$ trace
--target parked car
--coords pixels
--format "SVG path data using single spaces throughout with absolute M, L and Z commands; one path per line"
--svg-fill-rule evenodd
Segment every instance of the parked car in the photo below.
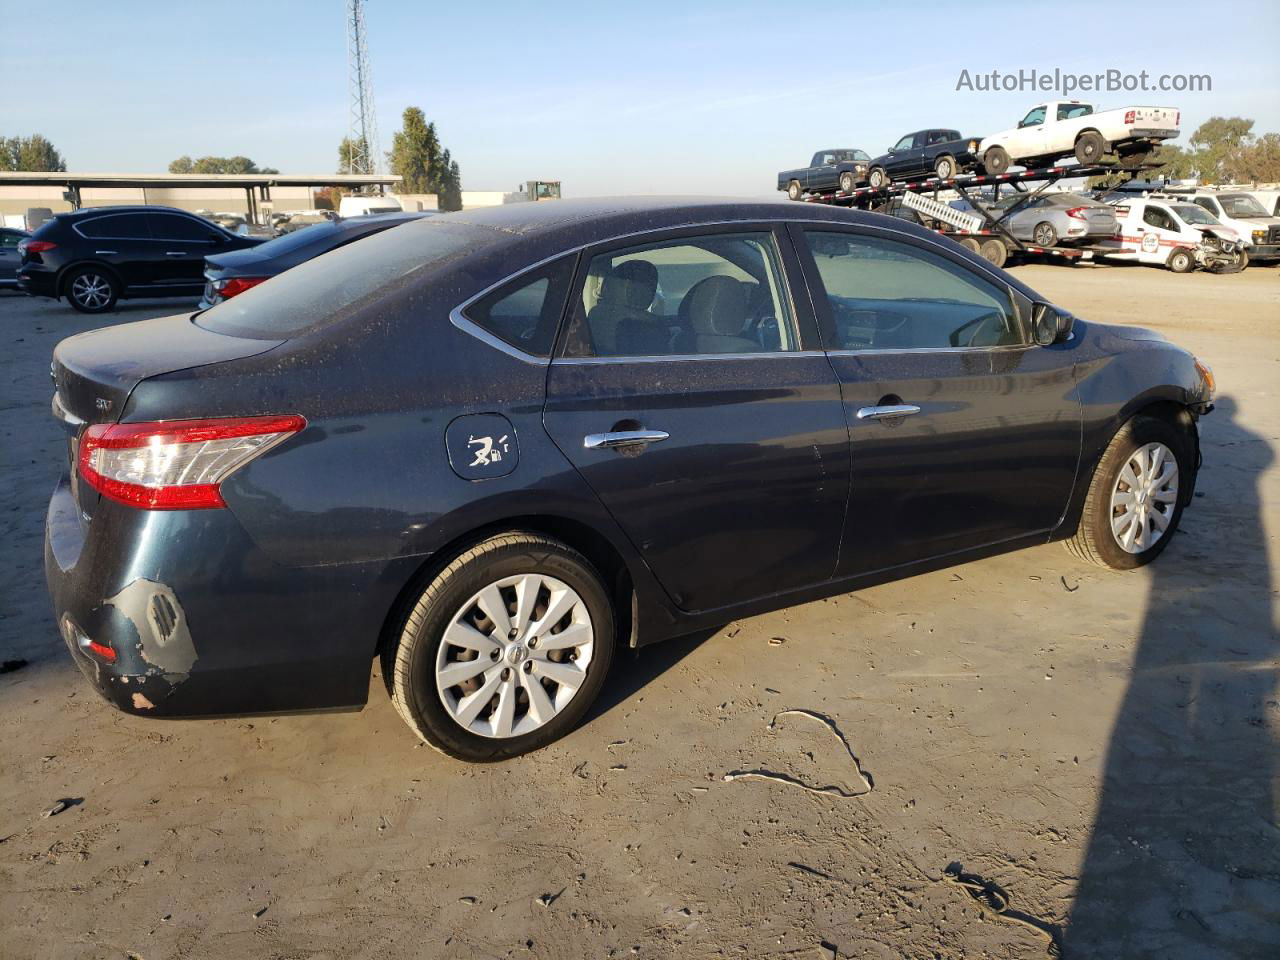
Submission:
M 1239 237 L 1251 262 L 1280 262 L 1280 217 L 1271 215 L 1254 196 L 1243 191 L 1223 191 L 1197 190 L 1188 196 L 1191 202 L 1204 208 L 1219 222 L 1234 230 Z
M 262 242 L 260 238 L 240 236 L 182 210 L 157 206 L 98 207 L 56 215 L 18 245 L 20 259 L 18 282 L 29 295 L 59 299 L 63 297 L 79 312 L 96 314 L 111 310 L 119 299 L 178 296 L 201 293 L 204 258 L 209 252 L 242 249 Z
M 1049 247 L 1093 242 L 1114 237 L 1118 230 L 1118 223 L 1113 206 L 1067 191 L 1046 192 L 1029 201 L 1025 193 L 1009 193 L 997 200 L 984 205 L 1016 239 L 1029 242 L 1041 247 Z M 971 205 L 962 199 L 951 204 L 955 209 L 972 210 Z
M 353 196 L 343 196 L 339 203 L 338 215 L 342 217 L 349 217 L 402 212 L 402 207 L 398 198 L 391 196 Z
M 292 214 L 276 225 L 276 229 L 279 234 L 291 233 L 304 228 L 337 220 L 339 216 L 333 211 L 325 210 L 312 210 Z
M 31 236 L 27 231 L 14 228 L 0 227 L 0 289 L 12 289 L 18 286 L 17 274 L 20 261 L 18 250 L 19 243 Z
M 620 651 L 744 616 L 1049 540 L 1068 540 L 1080 556 L 1123 570 L 1150 562 L 1166 547 L 1193 492 L 1199 459 L 1196 419 L 1212 409 L 1212 375 L 1189 354 L 1149 331 L 1079 322 L 1009 275 L 928 230 L 901 220 L 821 205 L 624 198 L 509 205 L 415 220 L 308 262 L 205 312 L 115 326 L 64 340 L 54 351 L 54 412 L 67 432 L 69 465 L 49 504 L 44 558 L 57 624 L 85 678 L 116 706 L 135 715 L 167 716 L 362 707 L 375 656 L 399 713 L 424 741 L 457 758 L 494 761 L 562 737 L 586 714 Z
M 867 175 L 868 185 L 877 188 L 885 187 L 891 180 L 907 180 L 920 177 L 935 176 L 941 179 L 950 179 L 973 168 L 978 140 L 961 137 L 958 130 L 934 128 L 907 134 L 886 153 L 872 160 Z
M 1113 195 L 1104 199 L 1114 207 L 1120 228 L 1114 239 L 1101 242 L 1105 246 L 1114 246 L 1118 252 L 1105 254 L 1109 258 L 1134 260 L 1138 262 L 1165 266 L 1175 273 L 1187 273 L 1201 267 L 1218 272 L 1236 272 L 1248 266 L 1248 256 L 1236 231 L 1220 223 L 1204 209 L 1181 197 L 1136 197 Z
M 1280 217 L 1280 190 L 1265 190 L 1243 189 L 1237 192 L 1246 194 L 1258 201 L 1268 215 Z
M 1079 100 L 1051 100 L 1033 107 L 1015 127 L 984 137 L 976 149 L 980 162 L 987 174 L 1002 174 L 1014 163 L 1032 167 L 1049 165 L 1063 158 L 1073 156 L 1081 164 L 1097 164 L 1106 153 L 1116 152 L 1123 163 L 1136 166 L 1146 160 L 1159 142 L 1179 136 L 1180 112 L 1176 108 L 1133 106 L 1096 112 L 1093 105 Z
M 323 222 L 304 230 L 288 233 L 252 248 L 211 255 L 205 258 L 205 291 L 198 309 L 207 309 L 299 264 L 350 243 L 414 219 L 431 215 L 424 213 L 400 213 Z
M 863 150 L 851 148 L 833 148 L 816 151 L 808 167 L 784 171 L 778 174 L 778 189 L 787 191 L 790 200 L 799 200 L 804 193 L 840 190 L 849 193 L 865 181 L 870 158 Z

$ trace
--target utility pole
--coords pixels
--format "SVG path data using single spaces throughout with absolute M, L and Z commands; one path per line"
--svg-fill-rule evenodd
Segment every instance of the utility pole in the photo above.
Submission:
M 364 0 L 349 0 L 347 18 L 350 114 L 349 151 L 347 166 L 349 173 L 375 174 L 380 171 L 380 154 L 364 16 Z

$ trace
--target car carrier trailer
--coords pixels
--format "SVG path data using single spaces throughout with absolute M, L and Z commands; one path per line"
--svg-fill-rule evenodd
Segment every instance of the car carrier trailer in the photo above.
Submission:
M 803 201 L 853 207 L 899 215 L 902 208 L 910 209 L 921 223 L 953 239 L 997 266 L 1003 266 L 1012 259 L 1030 255 L 1057 256 L 1071 261 L 1116 253 L 1116 248 L 1098 244 L 1044 247 L 1018 240 L 1007 227 L 1006 220 L 1061 180 L 1120 174 L 1130 178 L 1145 170 L 1157 168 L 1159 164 L 1145 164 L 1129 167 L 1113 165 L 1061 166 L 997 174 L 976 174 L 945 179 L 931 178 L 913 182 L 894 183 L 880 188 L 866 187 L 807 196 Z M 1000 191 L 1006 187 L 1020 194 L 1019 200 L 1004 210 L 994 212 L 986 205 L 1000 200 Z M 938 197 L 942 191 L 953 191 L 970 204 L 971 211 L 958 211 Z M 987 188 L 992 190 L 991 200 L 985 200 L 970 191 Z

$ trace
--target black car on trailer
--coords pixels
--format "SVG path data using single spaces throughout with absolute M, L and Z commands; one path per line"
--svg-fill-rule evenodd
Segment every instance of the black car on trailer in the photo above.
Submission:
M 973 169 L 977 163 L 978 138 L 962 138 L 958 130 L 943 128 L 932 128 L 907 134 L 885 153 L 873 159 L 868 166 L 867 183 L 874 188 L 882 188 L 892 181 L 932 176 L 945 180 Z

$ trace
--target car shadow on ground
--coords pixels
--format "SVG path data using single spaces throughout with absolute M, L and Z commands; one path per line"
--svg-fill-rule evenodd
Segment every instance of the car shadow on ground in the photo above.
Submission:
M 714 627 L 633 650 L 624 646 L 617 652 L 608 677 L 596 701 L 584 718 L 584 725 L 607 713 L 615 707 L 632 699 L 640 690 L 675 666 L 720 630 Z
M 1270 728 L 1278 722 L 1276 648 L 1265 525 L 1257 482 L 1275 455 L 1268 441 L 1237 423 L 1235 403 L 1228 396 L 1201 426 L 1207 467 L 1199 485 L 1207 493 L 1184 513 L 1182 529 L 1166 554 L 1152 566 L 1150 595 L 1127 688 L 1110 738 L 1100 798 L 1066 934 L 1063 958 L 1194 960 L 1280 956 L 1280 831 L 1276 823 L 1276 740 Z

